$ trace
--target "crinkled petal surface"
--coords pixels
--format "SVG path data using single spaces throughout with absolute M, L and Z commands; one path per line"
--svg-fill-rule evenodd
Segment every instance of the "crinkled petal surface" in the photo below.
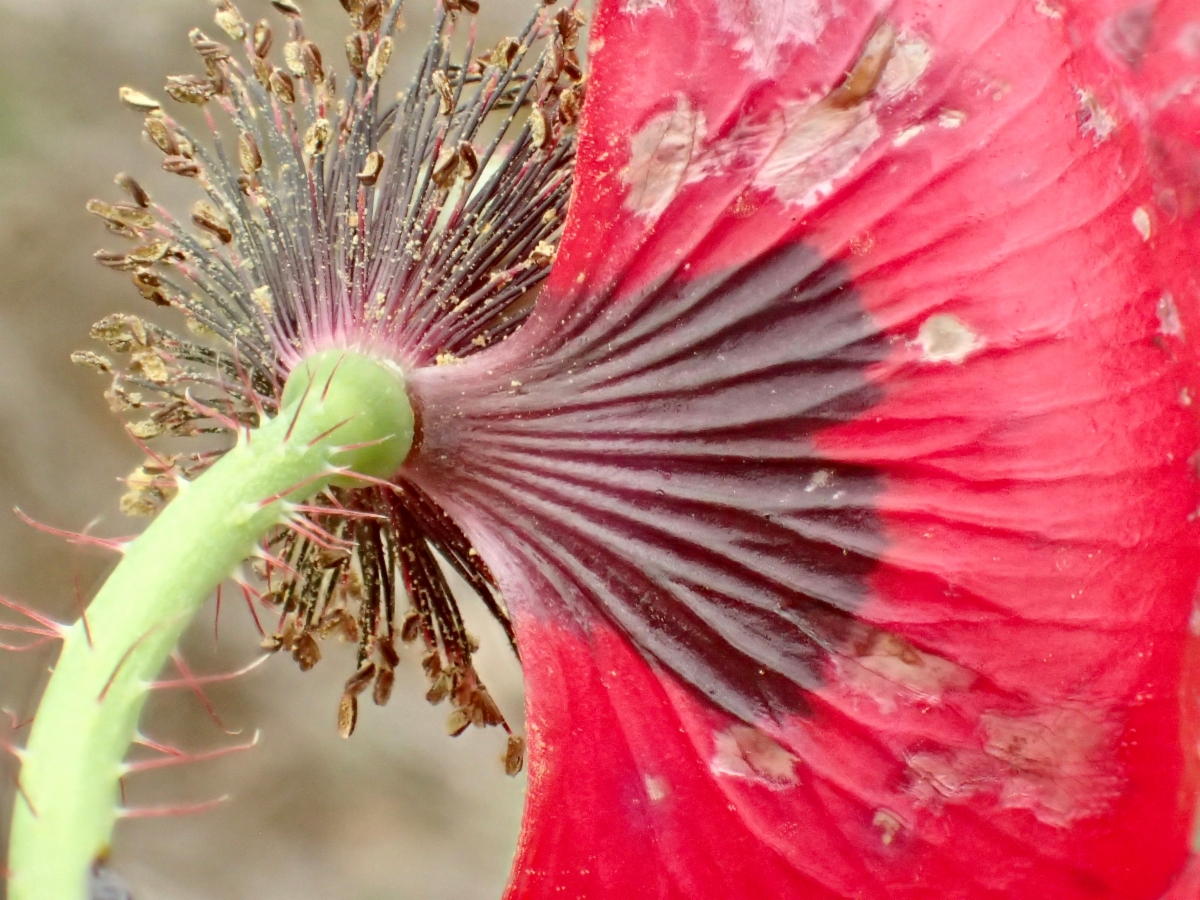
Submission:
M 1195 699 L 1184 676 L 1198 569 L 1196 336 L 1200 336 L 1200 10 L 1187 0 L 1128 4 L 1050 0 L 613 0 L 600 6 L 574 202 L 556 266 L 532 317 L 513 338 L 462 363 L 413 373 L 423 433 L 407 475 L 457 519 L 496 575 L 514 614 L 528 683 L 531 793 L 510 892 L 513 898 L 1148 898 L 1193 896 L 1184 872 L 1196 791 Z

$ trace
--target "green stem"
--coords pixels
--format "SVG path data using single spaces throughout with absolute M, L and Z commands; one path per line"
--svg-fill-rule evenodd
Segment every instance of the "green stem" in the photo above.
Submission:
M 23 759 L 9 855 L 10 900 L 84 900 L 89 870 L 106 852 L 119 811 L 119 780 L 147 693 L 187 625 L 212 591 L 239 567 L 269 530 L 286 520 L 289 504 L 303 501 L 330 484 L 352 481 L 347 471 L 373 477 L 390 477 L 408 455 L 413 435 L 413 415 L 400 371 L 356 352 L 328 351 L 312 357 L 295 371 L 284 392 L 279 415 L 253 431 L 193 483 L 186 484 L 147 530 L 127 547 L 123 559 L 88 608 L 86 618 L 66 631 L 63 649 L 42 700 Z

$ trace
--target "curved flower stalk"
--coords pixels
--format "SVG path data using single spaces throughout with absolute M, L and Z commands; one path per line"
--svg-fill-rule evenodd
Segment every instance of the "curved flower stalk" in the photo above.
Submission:
M 477 150 L 428 142 L 430 118 L 452 131 L 471 67 L 447 67 L 438 42 L 402 110 L 415 150 L 390 164 L 409 203 L 358 202 L 341 207 L 369 235 L 321 241 L 321 186 L 332 180 L 322 128 L 289 126 L 288 83 L 306 104 L 321 80 L 290 5 L 278 2 L 292 19 L 291 74 L 250 63 L 271 92 L 261 101 L 283 138 L 248 142 L 234 210 L 196 211 L 197 225 L 246 254 L 241 228 L 268 247 L 209 272 L 213 255 L 174 229 L 145 290 L 183 307 L 237 349 L 220 355 L 120 320 L 100 329 L 134 358 L 112 394 L 151 412 L 144 430 L 215 427 L 158 366 L 212 363 L 210 410 L 255 425 L 292 367 L 326 343 L 399 363 L 418 424 L 400 472 L 364 487 L 342 484 L 295 530 L 266 539 L 274 575 L 291 568 L 277 644 L 308 661 L 322 622 L 356 621 L 364 650 L 348 698 L 387 670 L 396 583 L 406 584 L 438 692 L 453 694 L 456 726 L 490 720 L 429 544 L 471 575 L 520 645 L 529 696 L 530 798 L 509 894 L 512 898 L 1123 898 L 1194 897 L 1188 842 L 1196 796 L 1197 703 L 1188 678 L 1197 558 L 1197 245 L 1200 216 L 1199 45 L 1188 2 L 759 0 L 610 0 L 598 13 L 572 206 L 551 276 L 536 303 L 478 300 L 509 285 L 480 268 L 476 291 L 430 289 L 461 270 L 424 246 L 463 233 L 462 253 L 492 246 L 484 228 L 466 233 L 421 193 L 447 169 L 473 180 L 487 168 Z M 534 244 L 515 225 L 501 258 L 523 293 L 552 253 L 566 171 L 549 164 L 577 105 L 574 16 L 558 14 L 539 74 L 518 83 L 539 101 L 514 143 L 495 202 L 522 196 L 522 172 L 555 199 Z M 303 180 L 287 216 L 255 188 L 261 146 L 294 162 L 268 171 Z M 146 130 L 165 129 L 170 166 L 210 171 L 192 141 L 159 113 Z M 258 88 L 217 58 L 210 105 Z M 154 468 L 204 467 L 200 457 L 150 463 L 130 503 L 158 501 Z M 382 32 L 365 29 L 350 59 L 376 59 Z M 265 38 L 219 12 L 260 61 Z M 353 89 L 356 111 L 371 99 L 368 63 Z M 175 287 L 170 270 L 192 277 L 208 299 Z M 365 587 L 361 600 L 337 591 L 356 574 Z M 277 270 L 270 283 L 236 284 L 261 268 Z M 140 206 L 106 216 L 126 230 Z M 345 171 L 376 172 L 367 150 Z M 390 279 L 374 319 L 375 276 Z M 326 566 L 322 541 L 346 554 Z M 467 215 L 478 187 L 457 194 Z

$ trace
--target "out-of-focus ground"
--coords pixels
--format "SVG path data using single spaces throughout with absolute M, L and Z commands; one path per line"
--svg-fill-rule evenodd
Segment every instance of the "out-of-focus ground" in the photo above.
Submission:
M 222 41 L 205 0 L 0 0 L 0 593 L 72 620 L 76 590 L 89 597 L 112 561 L 31 530 L 9 512 L 16 504 L 38 520 L 77 530 L 99 516 L 98 534 L 125 534 L 141 526 L 118 513 L 119 482 L 142 458 L 103 401 L 104 379 L 67 361 L 71 350 L 89 348 L 88 327 L 110 311 L 150 312 L 124 276 L 105 270 L 91 259 L 94 250 L 122 243 L 82 208 L 89 197 L 121 199 L 112 175 L 127 169 L 182 214 L 191 208 L 195 187 L 157 172 L 161 156 L 140 137 L 140 118 L 117 103 L 117 87 L 127 83 L 160 96 L 165 75 L 202 71 L 185 35 L 195 25 Z M 326 658 L 309 674 L 281 655 L 247 677 L 210 689 L 218 714 L 240 737 L 226 737 L 187 693 L 155 697 L 142 723 L 148 736 L 198 750 L 215 749 L 262 731 L 258 749 L 202 764 L 133 778 L 130 805 L 195 803 L 230 793 L 232 801 L 200 816 L 127 821 L 118 826 L 113 862 L 140 900 L 344 898 L 348 900 L 481 900 L 500 896 L 515 846 L 525 783 L 502 772 L 503 734 L 472 729 L 455 740 L 444 735 L 447 707 L 430 708 L 414 654 L 407 655 L 389 707 L 364 704 L 356 734 L 346 742 L 335 733 L 336 706 L 353 657 L 326 644 Z M 186 657 L 201 673 L 232 669 L 257 656 L 257 635 L 243 606 L 226 599 L 217 647 L 213 646 L 211 605 L 185 644 Z M 511 722 L 521 722 L 520 674 L 492 623 L 475 615 L 475 630 L 484 639 L 478 667 Z M 54 653 L 0 654 L 0 705 L 22 718 L 31 713 Z M 303 0 L 309 33 L 340 66 L 346 18 L 336 0 Z M 482 47 L 514 29 L 527 13 L 523 0 L 486 0 L 480 19 Z M 406 38 L 394 58 L 425 40 L 432 0 L 408 0 Z M 17 766 L 9 759 L 0 766 L 0 844 L 5 845 Z M 244 0 L 246 18 L 279 20 L 263 0 Z M 0 738 L 13 739 L 7 718 L 0 715 Z

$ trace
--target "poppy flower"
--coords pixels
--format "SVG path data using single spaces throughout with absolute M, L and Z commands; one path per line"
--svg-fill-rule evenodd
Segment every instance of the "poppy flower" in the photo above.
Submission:
M 462 527 L 494 572 L 514 618 L 528 689 L 531 787 L 510 897 L 1162 897 L 1185 868 L 1196 790 L 1196 699 L 1188 677 L 1197 579 L 1196 382 L 1200 25 L 1188 3 L 806 3 L 625 0 L 600 6 L 571 213 L 554 270 L 529 321 L 507 342 L 456 367 L 412 373 L 424 434 L 406 474 Z
M 193 40 L 211 65 L 204 80 L 172 80 L 173 96 L 225 105 L 237 123 L 240 174 L 219 154 L 211 163 L 152 100 L 146 129 L 182 176 L 226 175 L 220 203 L 194 212 L 212 247 L 168 223 L 169 241 L 103 259 L 234 347 L 224 354 L 116 319 L 97 332 L 132 359 L 111 392 L 117 404 L 149 411 L 142 432 L 243 428 L 287 405 L 277 388 L 315 353 L 348 349 L 397 362 L 417 420 L 411 448 L 394 477 L 334 485 L 266 540 L 264 565 L 283 617 L 269 644 L 311 665 L 317 636 L 340 629 L 362 641 L 339 720 L 349 734 L 363 690 L 386 701 L 398 635 L 423 647 L 433 700 L 452 698 L 452 730 L 502 722 L 470 665 L 471 650 L 432 550 L 460 569 L 509 628 L 527 680 L 530 793 L 509 896 L 522 898 L 1163 897 L 1195 893 L 1188 846 L 1196 794 L 1197 705 L 1191 681 L 1197 560 L 1197 215 L 1200 199 L 1200 26 L 1181 0 L 1152 3 L 612 0 L 597 10 L 578 151 L 570 132 L 584 89 L 575 54 L 578 19 L 545 13 L 479 65 L 452 65 L 437 40 L 393 119 L 369 106 L 389 29 L 346 0 L 360 27 L 349 45 L 355 107 L 374 111 L 334 123 L 320 112 L 327 76 L 290 2 L 275 3 L 291 19 L 286 72 L 266 62 L 269 39 L 223 4 L 217 19 L 248 46 L 254 77 L 243 77 L 203 35 Z M 529 110 L 510 147 L 479 153 L 476 106 L 462 114 L 461 91 L 470 82 L 487 109 Z M 166 500 L 172 468 L 198 473 L 211 458 L 152 461 L 133 485 L 130 508 Z M 216 397 L 199 406 L 177 388 L 196 375 L 179 361 L 216 368 Z M 549 47 L 531 74 L 515 73 L 526 37 L 548 28 Z M 133 206 L 95 208 L 118 230 L 144 232 L 136 188 Z M 395 126 L 402 151 L 385 158 L 372 142 Z M 496 209 L 497 244 L 473 212 Z M 383 202 L 368 193 L 380 177 L 397 179 Z M 559 233 L 568 175 L 574 176 L 570 210 Z M 166 399 L 132 397 L 132 379 Z M 401 580 L 413 612 L 395 612 Z M 270 115 L 245 118 L 244 97 Z

